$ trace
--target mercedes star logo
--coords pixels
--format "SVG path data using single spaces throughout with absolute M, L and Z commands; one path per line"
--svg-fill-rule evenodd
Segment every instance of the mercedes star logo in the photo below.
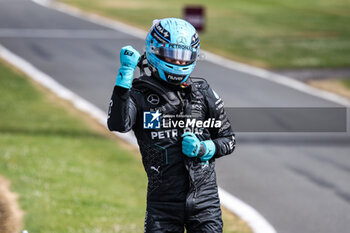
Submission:
M 147 97 L 147 101 L 153 105 L 155 105 L 159 104 L 160 100 L 158 95 L 154 94 L 151 94 Z
M 180 44 L 186 44 L 186 42 L 187 42 L 185 37 L 181 36 L 177 38 L 177 43 Z

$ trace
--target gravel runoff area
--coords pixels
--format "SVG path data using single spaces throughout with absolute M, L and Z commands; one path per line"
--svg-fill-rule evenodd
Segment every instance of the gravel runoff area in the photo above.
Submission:
M 5 178 L 1 176 L 0 177 L 0 233 L 15 233 L 19 232 L 22 226 L 22 222 L 23 212 L 20 208 L 17 201 L 17 194 L 11 192 L 10 187 L 10 182 Z

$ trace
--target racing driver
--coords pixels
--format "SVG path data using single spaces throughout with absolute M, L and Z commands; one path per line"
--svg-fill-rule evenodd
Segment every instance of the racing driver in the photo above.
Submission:
M 140 57 L 140 53 L 130 46 L 126 46 L 121 49 L 120 56 L 121 65 L 119 69 L 110 103 L 108 122 L 108 126 L 111 131 L 127 132 L 132 129 L 136 137 L 142 156 L 143 165 L 148 177 L 147 206 L 145 221 L 145 232 L 159 233 L 168 232 L 181 233 L 185 228 L 188 233 L 199 232 L 215 233 L 222 232 L 223 226 L 215 170 L 215 159 L 232 153 L 235 147 L 235 137 L 224 110 L 223 101 L 204 79 L 190 77 L 198 57 L 200 46 L 199 37 L 194 27 L 185 20 L 174 18 L 167 18 L 159 20 L 154 20 L 153 25 L 146 36 L 146 53 Z M 139 65 L 141 72 L 141 77 L 133 79 L 134 70 Z M 144 66 L 149 69 L 148 75 L 143 71 Z

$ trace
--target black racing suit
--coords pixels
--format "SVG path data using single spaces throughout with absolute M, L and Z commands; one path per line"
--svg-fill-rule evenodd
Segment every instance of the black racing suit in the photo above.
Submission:
M 235 140 L 233 131 L 225 113 L 222 100 L 209 86 L 204 79 L 189 79 L 185 86 L 174 86 L 153 77 L 143 76 L 134 80 L 130 90 L 115 86 L 111 100 L 108 121 L 108 126 L 111 131 L 127 132 L 133 130 L 137 139 L 142 157 L 143 164 L 148 177 L 147 207 L 145 223 L 145 232 L 184 232 L 184 225 L 188 232 L 222 232 L 223 226 L 215 172 L 215 159 L 233 152 L 235 145 Z M 181 136 L 185 129 L 194 132 L 200 140 L 213 140 L 217 150 L 208 163 L 201 162 L 199 158 L 190 158 L 182 153 L 182 140 Z

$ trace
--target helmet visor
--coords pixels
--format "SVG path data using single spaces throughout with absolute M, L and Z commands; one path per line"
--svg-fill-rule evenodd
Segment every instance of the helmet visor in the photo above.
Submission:
M 177 65 L 188 65 L 196 61 L 196 60 L 198 56 L 198 49 L 189 46 L 177 44 L 157 44 L 152 47 L 152 52 L 156 55 L 161 59 L 167 62 Z

